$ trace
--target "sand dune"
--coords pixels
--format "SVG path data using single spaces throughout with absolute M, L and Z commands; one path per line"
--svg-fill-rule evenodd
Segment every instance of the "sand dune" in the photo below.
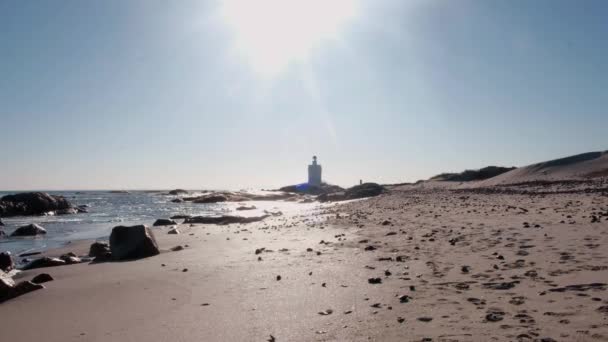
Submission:
M 475 183 L 475 186 L 491 186 L 524 183 L 535 181 L 551 181 L 574 180 L 586 179 L 604 176 L 608 176 L 608 150 L 601 152 L 590 152 L 553 160 L 534 164 L 525 167 L 521 167 L 489 179 Z

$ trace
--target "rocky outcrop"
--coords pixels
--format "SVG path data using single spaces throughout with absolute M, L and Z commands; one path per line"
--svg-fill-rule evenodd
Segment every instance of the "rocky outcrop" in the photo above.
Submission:
M 44 288 L 44 286 L 39 284 L 35 284 L 29 281 L 25 281 L 15 284 L 14 280 L 5 273 L 0 270 L 0 302 L 19 296 L 32 291 Z
M 8 272 L 15 268 L 11 253 L 7 251 L 8 252 L 4 252 L 0 253 L 0 269 L 1 271 Z
M 154 236 L 151 230 L 146 225 L 138 225 L 136 226 L 118 226 L 113 228 L 110 237 L 110 248 L 113 260 L 118 260 L 135 259 L 147 257 L 159 254 L 160 253 Z
M 153 226 L 164 226 L 177 225 L 177 222 L 174 221 L 170 219 L 158 219 L 154 222 Z
M 345 191 L 345 196 L 347 200 L 377 196 L 381 194 L 385 191 L 384 187 L 376 183 L 363 183 L 365 184 L 358 185 L 350 188 Z
M 374 183 L 365 183 L 350 188 L 342 192 L 333 193 L 329 194 L 324 194 L 317 197 L 318 200 L 322 202 L 339 201 L 349 200 L 377 196 L 383 193 L 386 190 L 381 185 Z
M 234 202 L 257 201 L 265 201 L 288 200 L 299 199 L 301 195 L 294 193 L 289 193 L 281 192 L 275 193 L 255 194 L 244 192 L 213 192 L 215 193 L 192 197 L 184 197 L 183 200 L 201 204 L 225 202 Z
M 169 190 L 169 195 L 173 195 L 188 194 L 188 191 L 183 189 L 175 189 L 170 191 Z
M 33 192 L 29 193 L 22 193 L 11 195 L 7 195 L 1 198 L 0 199 L 0 216 L 5 217 L 23 215 L 39 215 L 49 213 L 54 213 L 58 211 L 63 211 L 72 208 L 71 204 L 62 196 L 48 195 L 50 194 L 39 192 Z
M 174 198 L 176 199 L 172 199 L 171 202 L 174 203 L 182 203 L 185 201 L 181 198 Z
M 108 243 L 104 242 L 95 242 L 90 246 L 89 255 L 90 257 L 99 258 L 106 258 L 110 256 L 110 247 Z
M 66 265 L 66 261 L 63 260 L 58 258 L 44 257 L 39 259 L 34 260 L 27 264 L 21 269 L 23 270 L 27 270 L 39 268 L 53 267 L 58 266 Z
M 207 203 L 211 203 L 226 202 L 229 198 L 223 195 L 207 195 L 205 196 L 201 196 L 191 201 L 194 203 L 203 204 Z
M 169 218 L 173 220 L 178 219 L 186 219 L 192 217 L 192 215 L 182 214 L 178 214 L 180 215 L 174 215 Z
M 30 236 L 43 235 L 47 233 L 45 229 L 41 226 L 37 224 L 28 224 L 30 225 L 20 227 L 14 231 L 11 235 L 12 236 Z
M 310 185 L 306 183 L 303 184 L 293 185 L 283 187 L 278 190 L 281 191 L 291 193 L 298 193 L 303 194 L 318 195 L 334 193 L 341 192 L 345 190 L 338 186 L 324 183 L 319 186 Z
M 223 225 L 239 223 L 237 224 L 243 224 L 261 221 L 272 215 L 266 215 L 255 217 L 249 217 L 233 216 L 227 215 L 225 216 L 215 216 L 211 217 L 203 216 L 197 216 L 186 219 L 184 223 L 209 224 L 214 224 Z

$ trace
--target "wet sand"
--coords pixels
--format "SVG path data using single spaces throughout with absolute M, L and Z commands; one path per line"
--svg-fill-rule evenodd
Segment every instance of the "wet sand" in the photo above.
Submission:
M 317 212 L 273 217 L 259 223 L 221 226 L 211 225 L 180 226 L 181 235 L 167 235 L 168 227 L 155 231 L 163 254 L 135 261 L 64 266 L 22 272 L 20 278 L 29 279 L 40 273 L 50 273 L 55 279 L 42 289 L 0 304 L 0 316 L 6 328 L 0 329 L 1 341 L 29 341 L 45 339 L 52 341 L 358 341 L 608 341 L 608 247 L 608 197 L 602 192 L 580 192 L 545 194 L 490 193 L 477 190 L 457 191 L 401 187 L 375 198 L 327 207 Z M 85 254 L 87 243 L 66 247 Z M 169 250 L 176 245 L 188 246 L 177 253 Z

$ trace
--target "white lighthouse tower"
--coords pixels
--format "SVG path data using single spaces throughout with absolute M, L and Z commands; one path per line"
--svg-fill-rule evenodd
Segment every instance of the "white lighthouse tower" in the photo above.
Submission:
M 308 165 L 308 185 L 313 186 L 317 186 L 317 187 L 321 186 L 322 178 L 322 169 L 321 165 L 317 164 L 317 157 L 313 155 L 313 160 L 311 165 Z

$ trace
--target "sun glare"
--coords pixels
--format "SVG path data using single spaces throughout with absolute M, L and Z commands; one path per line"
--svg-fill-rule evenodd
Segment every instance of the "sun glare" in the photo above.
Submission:
M 286 68 L 292 62 L 305 62 L 313 49 L 326 39 L 337 39 L 344 24 L 353 18 L 357 12 L 356 0 L 223 0 L 221 10 L 221 14 L 225 22 L 235 34 L 235 48 L 251 65 L 257 72 L 266 76 L 274 76 Z

